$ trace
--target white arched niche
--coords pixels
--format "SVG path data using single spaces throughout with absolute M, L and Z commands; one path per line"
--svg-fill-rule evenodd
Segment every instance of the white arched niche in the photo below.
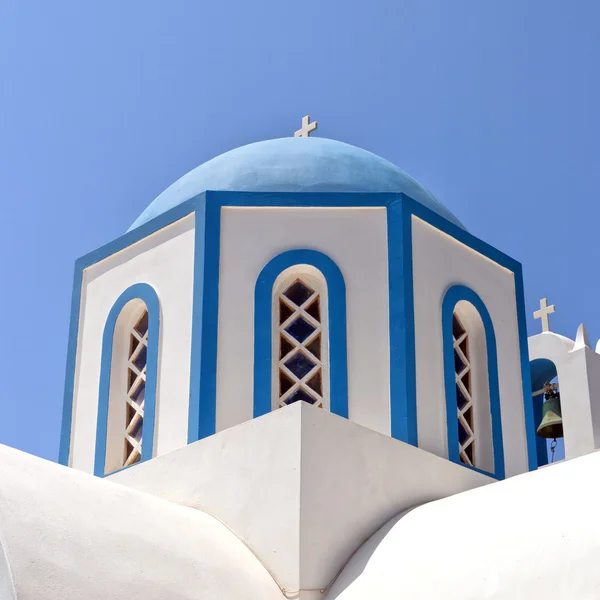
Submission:
M 148 311 L 146 305 L 140 298 L 130 300 L 124 306 L 116 320 L 113 334 L 106 438 L 105 473 L 109 473 L 138 462 L 141 458 L 145 388 L 148 341 Z
M 459 440 L 461 436 L 461 415 L 471 426 L 473 437 L 472 441 L 473 447 L 470 454 L 470 459 L 461 451 L 461 461 L 476 468 L 490 473 L 494 472 L 494 457 L 492 431 L 487 349 L 485 330 L 480 314 L 470 302 L 463 300 L 457 303 L 454 309 L 454 315 L 463 331 L 456 331 L 456 323 L 453 318 L 453 339 L 455 368 L 458 404 L 456 417 L 459 423 Z M 469 404 L 461 406 L 461 401 L 465 391 L 468 393 Z M 460 365 L 466 362 L 466 368 L 460 369 Z

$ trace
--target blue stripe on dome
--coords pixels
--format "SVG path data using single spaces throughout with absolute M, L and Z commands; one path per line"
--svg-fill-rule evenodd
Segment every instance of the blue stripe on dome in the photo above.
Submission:
M 289 137 L 258 142 L 240 147 L 213 158 L 183 176 L 157 197 L 131 226 L 130 231 L 197 195 L 207 190 L 224 191 L 280 192 L 402 192 L 459 227 L 464 228 L 458 219 L 427 190 L 405 172 L 388 161 L 370 152 L 345 143 L 324 138 L 299 138 Z

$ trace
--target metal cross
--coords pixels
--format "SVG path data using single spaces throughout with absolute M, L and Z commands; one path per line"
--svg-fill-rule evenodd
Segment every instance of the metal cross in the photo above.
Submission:
M 543 298 L 540 302 L 540 310 L 534 312 L 533 315 L 535 319 L 541 319 L 543 332 L 550 332 L 549 315 L 555 312 L 555 305 L 547 306 L 547 298 Z
M 317 121 L 310 123 L 310 116 L 307 115 L 302 118 L 302 125 L 301 129 L 297 130 L 294 135 L 294 137 L 309 137 L 311 132 L 317 129 L 318 125 Z

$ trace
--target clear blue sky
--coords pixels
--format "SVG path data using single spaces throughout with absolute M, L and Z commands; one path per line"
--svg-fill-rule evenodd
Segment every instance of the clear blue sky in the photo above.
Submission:
M 319 120 L 319 134 L 367 148 L 399 165 L 436 194 L 474 234 L 520 260 L 524 266 L 527 309 L 531 313 L 543 295 L 558 306 L 552 322 L 555 331 L 573 337 L 580 321 L 587 323 L 593 344 L 600 334 L 596 318 L 600 283 L 597 277 L 598 162 L 600 133 L 599 40 L 600 4 L 596 0 L 569 2 L 562 0 L 375 0 L 307 0 L 300 2 L 230 0 L 196 1 L 118 0 L 3 0 L 0 4 L 0 167 L 1 221 L 0 440 L 52 460 L 57 457 L 73 267 L 75 259 L 122 234 L 153 198 L 182 174 L 215 155 L 245 143 L 293 134 L 305 113 Z M 539 332 L 539 323 L 529 319 L 529 332 Z

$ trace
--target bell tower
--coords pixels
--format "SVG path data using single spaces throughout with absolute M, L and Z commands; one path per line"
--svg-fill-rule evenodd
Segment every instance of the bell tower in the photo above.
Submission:
M 567 460 L 590 453 L 600 447 L 600 357 L 598 344 L 595 352 L 591 347 L 585 326 L 581 323 L 573 340 L 550 331 L 549 315 L 555 312 L 554 305 L 549 306 L 545 298 L 540 301 L 540 308 L 533 316 L 542 320 L 542 333 L 529 337 L 529 353 L 532 382 L 532 403 L 534 408 L 538 437 L 536 441 L 538 464 L 543 465 L 548 463 L 546 439 L 564 439 L 564 453 Z

